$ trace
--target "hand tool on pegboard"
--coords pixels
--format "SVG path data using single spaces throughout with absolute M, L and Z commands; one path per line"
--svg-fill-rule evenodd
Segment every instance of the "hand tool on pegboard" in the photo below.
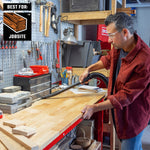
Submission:
M 59 73 L 60 71 L 60 62 L 59 55 L 60 45 L 60 41 L 59 39 L 56 43 L 57 52 L 57 56 L 56 67 L 56 72 Z
M 35 46 L 34 41 L 31 41 L 31 45 L 32 57 L 33 59 L 33 54 Z
M 48 66 L 47 59 L 47 55 L 48 43 L 44 43 L 43 46 L 44 46 L 43 51 L 43 57 L 44 55 L 43 64 L 47 66 Z
M 49 62 L 48 64 L 49 60 L 49 52 L 48 54 L 49 48 L 49 43 L 47 43 L 45 47 L 45 62 L 46 60 L 45 65 L 47 65 L 49 68 Z M 50 68 L 49 69 L 50 71 Z
M 55 57 L 56 47 L 56 42 L 57 41 L 53 40 L 53 56 L 52 65 L 51 63 L 52 67 L 51 72 L 54 76 L 56 80 L 56 81 L 61 80 L 58 78 L 58 74 L 54 71 L 52 70 L 56 69 L 56 68 L 57 58 Z M 51 57 L 51 59 L 52 59 L 52 58 Z M 56 70 L 56 71 L 57 71 L 58 70 Z
M 35 63 L 37 60 L 37 53 L 36 49 L 38 46 L 37 47 L 38 42 L 33 41 L 33 46 L 32 44 L 34 52 Z
M 3 77 L 4 73 L 3 70 L 4 70 L 3 66 L 4 62 L 4 49 L 2 49 L 2 60 L 1 58 L 2 62 L 2 69 L 0 71 L 0 81 L 3 81 Z
M 13 69 L 15 65 L 15 74 L 16 72 L 16 50 L 14 50 L 12 51 L 11 49 L 12 54 L 11 57 L 12 55 L 12 59 Z M 12 48 L 17 49 L 17 41 L 13 41 L 12 44 Z M 14 55 L 14 56 L 13 57 L 13 55 Z
M 51 10 L 51 19 L 52 17 L 51 25 L 54 30 L 54 31 L 57 35 L 58 31 L 58 26 L 57 25 L 59 21 L 60 16 L 61 18 L 60 14 L 57 18 L 56 13 L 57 10 L 56 5 L 52 7 Z
M 13 45 L 15 50 L 17 47 L 17 41 L 14 41 Z
M 33 57 L 33 52 L 34 50 L 33 41 L 31 41 L 31 49 L 32 59 Z
M 11 41 L 11 49 L 14 49 L 14 43 L 13 45 L 14 41 Z
M 38 60 L 41 60 L 41 65 L 43 65 L 43 58 L 41 50 L 42 48 L 42 43 L 41 43 L 39 51 L 39 55 Z
M 37 58 L 37 60 L 41 60 L 41 65 L 42 63 L 43 58 L 41 52 L 39 48 L 39 42 L 36 46 Z
M 12 62 L 11 63 L 11 57 L 14 58 L 12 56 L 11 50 L 8 45 L 7 40 L 5 45 L 4 43 L 5 50 L 6 49 L 8 49 L 9 55 L 9 68 L 13 68 L 12 67 L 13 62 Z M 12 58 L 12 61 L 14 60 Z
M 39 31 L 42 32 L 43 30 L 43 5 L 46 5 L 47 2 L 45 1 L 41 1 L 40 6 L 40 22 Z
M 48 43 L 47 52 L 47 63 L 49 67 L 50 73 L 52 73 L 52 54 L 51 47 L 52 43 L 50 43 L 52 42 Z
M 6 46 L 6 41 L 4 39 L 3 44 L 5 50 L 6 48 L 5 49 Z
M 4 42 L 3 37 L 2 35 L 1 42 L 1 49 L 4 49 Z
M 40 18 L 39 31 L 42 32 L 43 30 L 43 5 L 46 5 L 47 1 L 45 0 L 36 0 L 35 3 L 36 5 L 40 5 Z
M 8 41 L 8 49 L 12 48 L 10 46 L 10 41 Z
M 38 51 L 39 53 L 38 49 L 39 51 L 38 44 L 37 40 L 34 44 L 35 56 L 35 61 L 37 61 L 38 57 Z
M 16 64 L 17 64 L 16 61 L 17 60 L 16 57 L 16 48 L 14 51 L 14 58 L 15 62 L 14 60 L 15 70 L 15 75 L 17 72 L 16 67 L 17 69 Z
M 1 41 L 2 39 L 2 35 L 0 33 L 0 49 L 2 49 Z
M 42 32 L 43 30 L 43 5 L 41 5 L 40 8 L 40 20 L 39 31 Z
M 23 67 L 26 68 L 27 68 L 27 66 L 25 58 L 24 50 L 22 51 L 23 53 Z
M 9 67 L 12 68 L 13 68 L 14 59 L 13 56 L 12 50 L 13 49 L 9 48 L 9 43 L 8 41 L 8 46 L 7 45 L 7 42 L 6 45 L 7 46 L 8 48 L 9 56 Z M 11 60 L 12 60 L 12 61 L 11 62 Z
M 47 32 L 47 12 L 48 6 L 45 5 L 44 9 L 45 7 L 45 21 L 44 26 L 45 24 L 44 29 L 44 36 L 46 36 Z
M 5 40 L 4 43 L 4 48 L 7 49 L 8 49 L 8 41 Z
M 47 65 L 49 66 L 49 70 L 51 70 L 51 64 L 50 66 L 51 62 L 51 49 L 50 48 L 51 44 L 50 41 L 47 45 L 46 56 L 47 56 L 46 60 L 47 58 Z
M 56 71 L 58 74 L 58 80 L 62 81 L 61 80 L 60 67 L 60 57 L 59 53 L 60 47 L 60 41 L 59 39 L 56 43 L 57 51 L 57 58 L 56 67 Z
M 14 63 L 10 63 L 11 57 L 10 45 L 9 47 L 10 43 L 10 41 L 4 41 L 4 48 L 7 49 L 8 53 L 9 51 L 9 67 L 13 68 L 12 67 L 11 65 Z
M 53 4 L 52 2 L 47 2 L 47 4 L 46 4 L 46 9 L 48 9 L 48 18 L 47 18 L 47 14 L 45 14 L 45 17 L 46 17 L 45 19 L 46 19 L 46 34 L 45 35 L 47 37 L 49 36 L 50 23 L 51 23 L 51 8 L 52 8 Z M 46 11 L 47 11 L 47 10 Z M 47 19 L 46 18 L 47 18 Z
M 9 45 L 8 43 L 9 46 L 9 49 L 11 49 L 11 41 L 9 41 Z
M 53 55 L 52 68 L 55 69 L 56 67 L 56 63 L 57 59 L 55 57 L 55 51 L 56 43 L 54 39 L 53 42 Z
M 44 58 L 43 61 L 43 65 L 49 66 L 48 65 L 47 61 L 48 63 L 47 59 L 47 55 L 48 43 L 43 43 L 43 47 L 42 52 Z
M 27 51 L 29 58 L 29 67 L 31 64 L 31 54 L 32 52 L 29 48 Z

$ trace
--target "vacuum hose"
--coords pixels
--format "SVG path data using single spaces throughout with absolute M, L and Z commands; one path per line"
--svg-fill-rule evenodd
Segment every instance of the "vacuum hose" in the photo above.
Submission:
M 91 79 L 95 78 L 99 78 L 102 79 L 106 86 L 107 84 L 108 86 L 108 80 L 103 74 L 96 72 L 92 72 L 94 73 L 90 73 L 86 78 L 85 77 L 82 83 L 80 82 L 78 82 L 72 85 L 67 87 L 67 88 L 57 91 L 46 96 L 42 97 L 43 99 L 51 97 L 59 94 L 67 90 L 76 86 L 84 83 Z

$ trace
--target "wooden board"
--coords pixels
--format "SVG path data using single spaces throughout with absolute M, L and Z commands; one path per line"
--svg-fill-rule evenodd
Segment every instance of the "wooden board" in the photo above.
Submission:
M 39 150 L 39 148 L 37 144 L 33 142 L 28 138 L 25 137 L 21 135 L 14 136 L 16 135 L 12 133 L 12 128 L 5 126 L 0 125 L 0 131 L 2 131 L 2 133 L 3 133 L 8 137 L 7 142 L 8 140 L 8 144 L 5 142 L 6 147 L 10 145 L 9 144 L 10 139 L 15 142 L 19 144 L 25 148 L 25 149 L 32 150 Z
M 21 145 L 8 136 L 2 132 L 0 130 L 0 150 L 26 150 L 26 148 Z
M 21 125 L 25 125 L 25 123 L 23 121 L 15 119 L 11 119 L 13 120 L 7 120 L 3 122 L 3 125 L 9 126 L 13 128 Z
M 89 25 L 104 24 L 104 20 L 111 14 L 115 14 L 117 12 L 124 12 L 128 14 L 128 15 L 135 14 L 136 14 L 136 10 L 129 10 L 128 12 L 128 8 L 125 8 L 121 9 L 123 8 L 119 9 L 115 7 L 117 6 L 116 3 L 117 1 L 116 0 L 112 0 L 111 2 L 112 6 L 112 10 L 99 11 L 95 11 L 79 12 L 73 12 L 65 13 L 67 12 L 61 13 L 62 18 L 61 16 L 61 21 L 65 21 L 64 17 L 65 19 L 67 16 L 67 21 L 73 24 L 80 25 Z
M 36 133 L 36 129 L 26 126 L 19 126 L 17 127 L 16 127 L 12 129 L 12 133 L 17 134 L 23 135 L 27 137 L 28 137 Z
M 105 11 L 95 11 L 89 12 L 91 11 L 87 12 L 75 12 L 71 13 L 73 12 L 69 13 L 62 13 L 60 14 L 64 17 L 65 16 L 67 16 L 67 21 L 71 21 L 74 20 L 74 21 L 78 20 L 76 21 L 81 20 L 89 20 L 100 19 L 104 19 L 109 15 L 111 14 L 111 11 L 109 10 Z M 61 20 L 62 21 L 64 21 L 62 17 Z
M 36 102 L 30 107 L 20 111 L 14 114 L 9 115 L 5 115 L 3 119 L 1 120 L 0 121 L 1 122 L 0 127 L 0 131 L 8 135 L 12 138 L 19 143 L 23 145 L 28 149 L 36 148 L 39 147 L 39 149 L 43 149 L 45 147 L 61 134 L 82 116 L 81 111 L 85 106 L 85 105 L 89 105 L 95 103 L 100 99 L 107 93 L 105 92 L 101 93 L 87 94 L 75 94 L 68 90 L 58 95 L 51 98 L 41 100 Z M 12 132 L 11 128 L 3 125 L 2 122 L 9 119 L 15 119 L 13 118 L 24 121 L 26 125 L 32 127 L 36 129 L 37 133 L 32 136 L 29 138 L 19 135 L 12 134 Z
M 8 150 L 7 149 L 3 143 L 2 143 L 0 139 L 0 149 L 4 150 Z

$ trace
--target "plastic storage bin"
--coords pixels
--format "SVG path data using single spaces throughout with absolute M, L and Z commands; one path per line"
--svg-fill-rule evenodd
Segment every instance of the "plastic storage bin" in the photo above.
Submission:
M 45 74 L 49 73 L 49 69 L 48 66 L 36 65 L 32 66 L 29 67 L 34 71 L 32 72 L 40 74 Z

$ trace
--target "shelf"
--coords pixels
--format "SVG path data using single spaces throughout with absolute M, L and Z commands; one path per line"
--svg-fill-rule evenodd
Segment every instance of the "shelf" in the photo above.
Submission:
M 66 20 L 70 23 L 80 25 L 89 25 L 96 24 L 100 24 L 104 23 L 105 18 L 111 14 L 113 12 L 110 10 L 106 10 L 108 11 L 98 11 L 82 12 L 77 12 L 65 13 L 61 13 L 61 21 L 65 21 Z
M 107 17 L 108 16 L 111 14 L 115 14 L 116 12 L 116 6 L 117 0 L 111 0 L 111 10 L 100 11 L 96 11 L 80 12 L 75 12 L 63 13 L 62 11 L 61 16 L 61 21 L 66 21 L 73 24 L 78 25 L 89 25 L 104 24 L 104 21 Z M 125 1 L 127 0 L 122 0 Z
M 112 15 L 112 11 L 110 10 L 106 10 L 108 11 L 98 11 L 82 12 L 77 12 L 65 13 L 61 13 L 61 21 L 66 21 L 66 20 L 70 23 L 78 25 L 86 25 L 99 24 L 103 24 L 106 17 L 110 15 L 111 13 Z M 117 12 L 124 12 L 128 14 L 129 15 L 135 15 L 136 13 L 136 12 L 135 8 L 117 8 Z

